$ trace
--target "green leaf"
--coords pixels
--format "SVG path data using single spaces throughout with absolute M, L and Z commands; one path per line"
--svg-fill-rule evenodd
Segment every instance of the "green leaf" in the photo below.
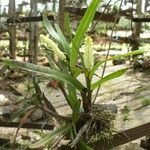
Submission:
M 46 47 L 44 45 L 44 49 L 43 49 L 45 53 L 49 63 L 50 67 L 50 68 L 59 69 L 57 65 L 55 63 L 52 55 L 53 55 L 51 51 Z
M 56 23 L 55 25 L 56 31 L 54 28 L 51 24 L 46 15 L 46 14 L 43 13 L 43 18 L 44 24 L 47 30 L 52 37 L 60 44 L 61 44 L 62 48 L 63 46 L 64 53 L 65 51 L 68 56 L 70 55 L 70 49 L 69 45 L 64 36 L 58 25 Z
M 50 35 L 58 42 L 60 41 L 58 33 L 55 31 L 53 27 L 50 23 L 50 22 L 47 17 L 45 13 L 43 13 L 42 17 L 43 15 L 43 21 L 46 28 Z
M 94 150 L 94 149 L 90 147 L 85 143 L 82 141 L 80 141 L 80 149 L 83 150 Z
M 75 88 L 73 86 L 69 85 L 67 85 L 68 90 L 68 94 L 67 97 L 69 102 L 68 102 L 71 107 L 72 111 L 73 111 L 72 118 L 74 121 L 77 119 L 79 114 L 81 101 L 79 100 L 78 100 L 77 96 L 77 92 Z
M 73 71 L 76 67 L 75 66 L 77 62 L 78 58 L 79 49 L 83 41 L 84 36 L 89 26 L 92 21 L 96 11 L 96 9 L 100 1 L 101 0 L 92 0 L 91 4 L 90 5 L 87 9 L 84 16 L 83 17 L 77 30 L 75 37 L 74 37 L 71 51 L 70 56 L 70 65 Z
M 145 53 L 144 52 L 144 50 L 135 50 L 137 51 L 128 52 L 130 53 L 118 55 L 111 58 L 109 59 L 112 60 L 122 58 L 131 56 L 141 54 Z M 107 59 L 107 61 L 108 61 L 108 60 Z
M 59 41 L 63 47 L 64 52 L 66 52 L 69 57 L 70 55 L 70 47 L 63 34 L 61 30 L 57 24 L 55 24 L 55 27 L 57 32 L 59 36 Z
M 38 65 L 30 64 L 31 63 L 19 62 L 14 60 L 8 59 L 3 59 L 2 62 L 4 64 L 16 67 L 18 68 L 22 68 L 22 69 L 38 73 L 48 76 L 49 76 L 57 80 L 62 81 L 73 86 L 79 90 L 80 91 L 81 91 L 85 88 L 84 87 L 78 80 L 67 74 L 61 72 L 55 69 L 50 69 L 50 68 Z
M 95 71 L 99 68 L 99 66 L 103 64 L 105 62 L 103 61 L 99 61 L 99 63 L 98 61 L 92 69 L 91 69 L 89 77 L 91 80 L 93 76 Z
M 73 89 L 72 92 L 70 90 L 69 93 L 68 98 L 70 106 L 71 106 L 73 112 L 72 117 L 72 118 L 75 122 L 78 118 L 80 110 L 81 101 L 77 99 L 77 95 L 75 95 L 76 93 L 75 94 Z
M 77 103 L 74 103 L 73 113 L 73 117 L 72 115 L 73 119 L 72 117 L 73 121 L 76 122 L 79 117 L 80 111 L 81 101 L 80 100 L 76 100 L 78 101 L 74 101 Z
M 115 78 L 119 77 L 124 74 L 127 70 L 127 68 L 123 68 L 125 69 L 121 69 L 110 74 L 95 82 L 91 85 L 91 90 L 93 90 L 98 87 L 100 86 L 107 81 L 111 80 Z
M 73 37 L 72 35 L 71 24 L 69 16 L 69 13 L 65 13 L 65 19 L 64 24 L 65 22 L 64 26 L 65 24 L 65 29 L 66 33 L 68 36 L 70 41 L 72 41 Z
M 71 125 L 62 125 L 61 127 L 56 129 L 57 130 L 51 131 L 51 133 L 47 135 L 42 139 L 38 142 L 33 144 L 29 145 L 30 148 L 37 148 L 43 146 L 45 146 L 45 144 L 49 143 L 51 140 L 60 134 L 64 134 L 63 133 L 68 131 L 70 129 Z
M 116 59 L 123 58 L 135 55 L 139 54 L 143 54 L 144 52 L 144 50 L 135 50 L 137 51 L 133 51 L 126 54 L 123 54 L 112 57 L 105 60 L 103 60 L 99 62 L 97 62 L 95 66 L 91 69 L 90 74 L 90 79 L 91 79 L 94 73 L 99 67 L 101 65 L 107 61 L 113 60 Z
M 68 99 L 69 97 L 70 101 L 72 108 L 73 108 L 75 102 L 74 101 L 77 101 L 77 93 L 76 89 L 72 86 L 71 85 L 67 85 L 68 92 L 69 94 L 68 95 Z M 72 99 L 73 97 L 73 100 Z

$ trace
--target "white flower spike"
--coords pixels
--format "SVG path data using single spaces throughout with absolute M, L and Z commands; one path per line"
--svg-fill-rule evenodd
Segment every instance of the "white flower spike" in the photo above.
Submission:
M 63 60 L 67 59 L 66 58 L 66 57 L 62 51 L 58 48 L 57 44 L 50 39 L 46 36 L 41 34 L 40 36 L 40 40 L 42 43 L 53 51 L 56 58 Z
M 84 52 L 84 57 L 83 55 L 84 59 L 84 63 L 87 70 L 91 70 L 94 65 L 93 49 L 93 41 L 91 37 L 90 36 L 86 36 L 84 40 L 84 46 L 83 44 Z

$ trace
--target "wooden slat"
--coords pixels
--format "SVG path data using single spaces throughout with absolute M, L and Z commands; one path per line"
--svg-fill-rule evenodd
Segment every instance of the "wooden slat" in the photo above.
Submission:
M 37 123 L 39 124 L 35 123 L 24 123 L 21 128 L 32 129 L 38 129 L 49 130 L 53 130 L 54 126 L 55 125 L 44 124 L 46 125 L 41 124 Z M 0 127 L 6 127 L 17 128 L 19 125 L 19 123 L 15 122 L 9 122 L 11 123 L 4 122 L 0 122 Z
M 114 135 L 113 140 L 109 143 L 106 142 L 107 140 L 105 142 L 102 140 L 96 141 L 98 142 L 92 143 L 92 144 L 94 148 L 94 150 L 101 150 L 99 149 L 107 150 L 114 147 L 127 143 L 142 137 L 150 134 L 150 122 L 148 123 L 147 123 L 143 125 L 133 128 L 126 130 L 122 132 L 120 132 Z
M 150 17 L 138 17 L 140 18 L 136 17 L 138 18 L 133 18 L 133 21 L 136 22 L 150 22 Z
M 33 17 L 24 17 L 12 18 L 8 18 L 6 22 L 7 23 L 18 23 L 31 22 L 43 21 L 43 17 L 41 16 L 35 17 L 37 16 Z M 54 16 L 48 16 L 49 21 L 50 20 L 54 20 Z
M 96 11 L 94 18 L 94 20 L 98 20 L 101 19 L 102 21 L 109 22 L 114 22 L 116 17 L 116 13 L 111 13 L 105 14 L 101 12 Z M 71 14 L 74 14 L 74 19 L 79 19 L 78 15 L 79 16 L 83 16 L 85 13 L 87 9 L 88 8 L 84 8 L 70 7 L 65 7 L 65 10 Z M 117 18 L 117 24 L 119 21 L 120 17 Z M 71 17 L 73 17 L 72 15 Z

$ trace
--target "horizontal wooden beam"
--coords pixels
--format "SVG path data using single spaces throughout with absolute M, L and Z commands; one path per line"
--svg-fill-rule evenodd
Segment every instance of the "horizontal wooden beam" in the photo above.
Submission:
M 35 17 L 37 16 L 33 17 L 22 17 L 12 18 L 8 18 L 6 22 L 7 24 L 12 23 L 21 23 L 30 22 L 34 22 L 43 21 L 43 17 L 41 16 Z M 52 16 L 48 16 L 49 21 L 50 20 L 54 20 L 54 16 L 50 15 Z
M 145 124 L 144 124 L 140 126 L 133 128 L 120 132 L 116 134 L 114 134 L 113 139 L 110 141 L 109 142 L 106 138 L 104 142 L 104 140 L 100 140 L 96 142 L 92 143 L 92 144 L 94 148 L 94 150 L 101 150 L 99 149 L 107 150 L 114 147 L 124 144 L 125 144 L 132 141 L 142 137 L 145 136 L 150 135 L 150 122 Z
M 96 12 L 94 18 L 96 20 L 98 20 L 106 22 L 114 22 L 117 14 L 117 12 L 105 13 L 97 11 Z M 74 18 L 76 17 L 78 19 L 77 15 L 82 16 L 83 16 L 86 11 L 87 8 L 83 8 L 71 7 L 65 7 L 65 10 L 71 14 L 74 14 L 75 15 Z M 124 17 L 131 18 L 132 16 L 132 12 L 136 10 L 134 9 L 128 9 L 124 10 L 120 10 L 119 15 L 117 19 L 117 24 L 119 21 L 121 16 L 126 16 Z M 72 15 L 71 17 L 73 17 Z
M 43 21 L 43 20 L 42 16 L 35 16 L 33 17 L 24 17 L 8 18 L 5 23 L 7 24 L 12 23 L 17 23 L 34 22 Z M 105 14 L 106 13 L 96 11 L 94 18 L 96 20 L 100 19 L 101 21 L 108 22 L 114 22 L 116 17 L 116 14 L 118 13 L 114 12 Z M 87 8 L 83 8 L 69 7 L 65 7 L 65 10 L 69 13 L 74 15 L 75 16 L 69 15 L 74 19 L 78 19 L 85 14 Z M 117 19 L 117 24 L 119 21 L 121 16 L 126 16 L 127 18 L 131 18 L 131 12 L 135 10 L 129 9 L 126 10 L 121 10 L 119 13 L 119 17 Z M 54 20 L 54 16 L 53 15 L 49 15 L 48 18 L 50 20 Z
M 150 22 L 150 17 L 139 17 L 141 18 L 135 17 L 137 18 L 133 18 L 133 22 Z
M 21 128 L 32 129 L 38 129 L 49 130 L 53 130 L 54 126 L 55 125 L 45 124 L 45 125 L 37 123 L 24 123 Z M 8 123 L 10 122 L 0 122 L 0 127 L 4 127 L 17 128 L 19 125 L 19 123 L 13 122 Z
M 22 41 L 27 41 L 28 40 L 26 36 L 22 37 L 18 36 L 17 37 L 16 36 L 17 40 Z M 8 37 L 0 37 L 0 40 L 6 40 L 6 41 L 11 39 Z
M 112 40 L 113 42 L 122 43 L 127 43 L 131 44 L 139 42 L 139 43 L 142 42 L 146 43 L 150 43 L 150 38 L 145 39 L 147 38 L 143 39 L 145 38 L 139 38 L 135 39 L 132 37 L 131 36 L 127 37 L 121 37 L 117 36 L 119 37 L 114 37 Z M 117 40 L 115 39 L 117 38 Z
M 87 9 L 88 8 L 84 8 L 70 7 L 65 7 L 65 11 L 66 11 L 71 14 L 73 14 L 69 16 L 72 16 L 70 17 L 77 20 L 77 18 L 78 20 L 80 15 L 82 17 L 85 13 Z M 114 22 L 116 17 L 116 14 L 111 13 L 105 14 L 101 12 L 96 11 L 94 18 L 94 20 L 99 20 L 107 22 Z M 120 17 L 118 17 L 117 20 L 118 23 L 120 18 Z

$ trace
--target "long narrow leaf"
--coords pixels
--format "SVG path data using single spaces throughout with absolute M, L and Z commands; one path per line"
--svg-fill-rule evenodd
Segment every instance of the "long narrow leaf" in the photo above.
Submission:
M 93 90 L 104 83 L 115 78 L 119 77 L 124 74 L 127 70 L 127 68 L 123 68 L 125 69 L 121 69 L 110 74 L 97 81 L 91 85 L 91 90 Z
M 29 145 L 30 148 L 39 148 L 37 147 L 45 146 L 45 144 L 49 143 L 51 140 L 60 134 L 61 134 L 69 130 L 70 129 L 70 125 L 64 125 L 59 128 L 53 131 L 38 142 L 33 144 Z
M 122 54 L 109 58 L 105 60 L 103 60 L 99 62 L 97 62 L 97 63 L 92 69 L 90 73 L 90 77 L 91 79 L 94 73 L 99 67 L 101 65 L 105 62 L 108 61 L 116 59 L 123 58 L 135 55 L 139 54 L 143 54 L 144 52 L 144 50 L 135 50 L 137 51 L 133 51 L 126 54 Z
M 55 27 L 58 34 L 60 38 L 59 39 L 61 40 L 59 40 L 62 46 L 63 46 L 64 52 L 66 52 L 69 57 L 70 53 L 70 47 L 63 34 L 61 30 L 57 24 L 55 24 Z
M 146 51 L 142 50 L 135 50 L 137 51 L 133 51 L 126 54 L 117 55 L 109 59 L 115 60 L 113 59 L 116 59 L 123 58 L 135 55 L 142 54 Z
M 64 53 L 65 51 L 68 56 L 69 56 L 70 52 L 70 48 L 69 45 L 66 40 L 58 25 L 55 24 L 56 31 L 54 28 L 51 24 L 46 15 L 47 14 L 43 14 L 43 18 L 44 24 L 47 30 L 52 37 L 60 44 L 61 44 L 62 48 L 63 46 Z
M 47 17 L 45 13 L 43 13 L 43 21 L 46 28 L 50 35 L 58 42 L 60 40 L 58 34 L 54 29 L 50 23 L 50 22 Z
M 76 79 L 71 76 L 61 72 L 54 69 L 50 69 L 50 68 L 38 65 L 30 64 L 31 63 L 20 62 L 13 60 L 8 59 L 4 59 L 3 61 L 2 59 L 2 63 L 8 65 L 24 69 L 25 70 L 26 70 L 38 73 L 43 74 L 47 76 L 53 77 L 54 79 L 65 82 L 65 83 L 70 84 L 79 90 L 83 90 L 84 88 L 82 84 Z
M 44 50 L 45 53 L 49 63 L 50 67 L 50 68 L 59 69 L 57 65 L 54 63 L 51 52 L 45 47 Z
M 67 85 L 68 93 L 68 97 L 70 100 L 71 105 L 72 103 L 71 107 L 72 105 L 72 110 L 75 105 L 73 104 L 77 102 L 74 101 L 77 101 L 77 94 L 76 90 L 73 86 L 69 85 Z M 73 97 L 73 101 L 72 99 Z
M 77 64 L 78 55 L 78 51 L 80 47 L 83 40 L 85 34 L 91 22 L 92 21 L 96 11 L 96 9 L 100 1 L 101 0 L 92 0 L 91 4 L 90 5 L 86 11 L 85 14 L 82 19 L 76 33 L 75 38 L 74 36 L 72 47 L 70 57 L 70 65 L 72 69 L 75 68 L 76 62 Z
M 74 96 L 74 93 L 69 93 L 68 98 L 69 102 L 73 112 L 72 118 L 75 122 L 76 121 L 79 115 L 81 102 L 82 101 L 78 100 L 76 96 Z M 74 91 L 73 90 L 73 92 L 74 92 Z
M 72 35 L 71 24 L 69 16 L 69 13 L 65 13 L 65 19 L 64 24 L 65 22 L 64 26 L 65 24 L 65 32 L 66 32 L 68 36 L 70 41 L 72 41 L 73 37 Z

